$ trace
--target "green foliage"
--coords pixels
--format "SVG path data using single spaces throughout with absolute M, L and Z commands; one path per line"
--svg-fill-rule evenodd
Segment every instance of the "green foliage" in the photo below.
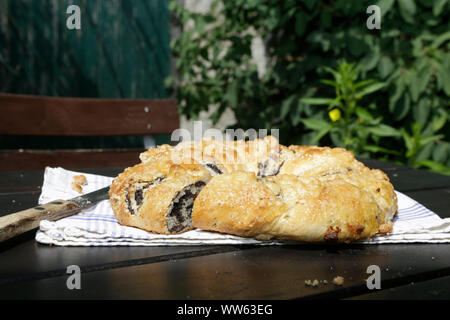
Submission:
M 279 128 L 283 143 L 334 145 L 348 147 L 360 156 L 392 161 L 448 174 L 450 165 L 450 123 L 449 119 L 450 97 L 450 1 L 378 0 L 382 13 L 381 30 L 367 30 L 366 25 L 366 8 L 374 2 L 364 0 L 304 1 L 288 0 L 234 0 L 215 1 L 209 14 L 196 14 L 188 12 L 175 2 L 170 4 L 174 19 L 184 30 L 172 43 L 172 50 L 177 58 L 178 79 L 169 79 L 167 83 L 174 89 L 182 113 L 194 118 L 210 105 L 218 105 L 217 112 L 211 117 L 216 122 L 227 108 L 232 108 L 237 118 L 236 128 Z M 251 54 L 252 41 L 255 35 L 261 36 L 266 45 L 267 72 L 260 76 Z M 344 60 L 356 64 L 338 63 Z
M 327 105 L 331 122 L 317 119 L 312 123 L 313 119 L 309 118 L 301 120 L 307 128 L 317 131 L 317 135 L 312 139 L 313 143 L 319 142 L 326 134 L 330 134 L 331 139 L 336 146 L 345 148 L 351 150 L 357 154 L 362 154 L 366 152 L 381 152 L 395 154 L 398 152 L 378 147 L 374 144 L 382 137 L 393 137 L 401 135 L 399 131 L 387 125 L 382 123 L 382 117 L 374 118 L 368 108 L 364 108 L 359 105 L 359 101 L 366 96 L 382 89 L 387 84 L 373 80 L 367 80 L 356 82 L 359 75 L 359 71 L 354 64 L 343 62 L 338 65 L 337 71 L 331 68 L 324 68 L 333 76 L 333 80 L 326 79 L 320 80 L 324 84 L 333 87 L 335 91 L 335 98 L 307 98 L 301 99 L 301 102 L 310 105 Z

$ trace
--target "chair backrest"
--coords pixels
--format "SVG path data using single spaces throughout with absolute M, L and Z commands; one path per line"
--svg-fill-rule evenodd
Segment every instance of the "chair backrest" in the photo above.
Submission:
M 145 100 L 123 99 L 65 98 L 6 94 L 0 93 L 0 135 L 57 136 L 116 136 L 139 135 L 169 134 L 180 126 L 177 106 L 175 100 L 157 99 Z M 0 171 L 42 169 L 46 166 L 63 166 L 71 168 L 119 167 L 131 165 L 138 162 L 137 156 L 142 150 L 130 150 L 126 149 L 114 150 L 66 150 L 62 151 L 10 150 L 0 152 Z
M 179 120 L 176 102 L 172 100 L 147 100 L 113 99 L 60 98 L 6 94 L 0 94 L 0 134 L 17 135 L 64 136 L 87 136 L 138 135 L 161 134 L 169 133 L 179 127 Z

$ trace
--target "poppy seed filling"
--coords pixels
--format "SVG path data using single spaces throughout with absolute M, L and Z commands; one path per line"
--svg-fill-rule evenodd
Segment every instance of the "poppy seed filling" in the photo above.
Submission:
M 284 160 L 280 165 L 278 159 L 279 158 L 275 159 L 272 157 L 268 157 L 265 161 L 258 163 L 258 167 L 259 171 L 258 170 L 257 176 L 263 178 L 263 177 L 274 176 L 278 174 L 280 170 L 284 163 Z
M 194 202 L 196 198 L 206 183 L 202 181 L 198 181 L 195 183 L 187 186 L 177 193 L 173 199 L 172 204 L 168 211 L 166 215 L 166 224 L 168 231 L 174 233 L 183 231 L 183 230 L 192 226 L 192 215 L 191 217 Z
M 212 163 L 207 163 L 204 165 L 206 169 L 210 172 L 212 176 L 214 176 L 218 175 L 223 174 L 222 170 L 220 169 L 219 168 L 216 164 Z
M 129 186 L 125 198 L 127 208 L 131 215 L 136 215 L 140 208 L 142 204 L 146 192 L 162 182 L 166 177 L 159 177 L 154 180 L 150 182 L 137 182 Z

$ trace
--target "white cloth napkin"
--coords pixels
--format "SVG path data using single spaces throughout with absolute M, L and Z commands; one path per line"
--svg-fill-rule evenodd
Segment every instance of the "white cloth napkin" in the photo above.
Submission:
M 63 246 L 159 246 L 192 245 L 246 244 L 271 245 L 289 244 L 294 242 L 270 241 L 261 241 L 236 236 L 198 230 L 194 230 L 176 235 L 163 235 L 155 234 L 136 228 L 119 225 L 107 199 L 90 208 L 76 215 L 65 218 L 55 222 L 43 220 L 36 235 L 36 239 L 39 243 Z M 378 236 L 368 240 L 358 241 L 358 243 L 378 244 L 385 243 L 450 243 L 450 218 L 442 219 L 436 214 L 404 194 L 397 192 L 399 204 L 399 212 L 394 221 L 393 233 L 385 236 Z M 39 205 L 59 199 L 67 200 L 81 195 L 72 189 L 73 176 L 81 174 L 60 168 L 49 168 L 45 170 L 42 192 L 39 199 Z M 112 182 L 113 178 L 83 173 L 87 179 L 89 185 L 83 186 L 83 193 L 88 193 L 107 186 Z

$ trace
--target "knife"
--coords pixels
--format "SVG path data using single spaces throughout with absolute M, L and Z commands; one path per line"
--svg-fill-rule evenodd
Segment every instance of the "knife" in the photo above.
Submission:
M 39 206 L 15 213 L 0 217 L 0 243 L 26 232 L 39 227 L 40 221 L 44 220 L 55 221 L 79 213 L 81 210 L 86 209 L 94 205 L 100 201 L 108 199 L 109 186 L 102 189 L 68 200 L 56 200 Z

